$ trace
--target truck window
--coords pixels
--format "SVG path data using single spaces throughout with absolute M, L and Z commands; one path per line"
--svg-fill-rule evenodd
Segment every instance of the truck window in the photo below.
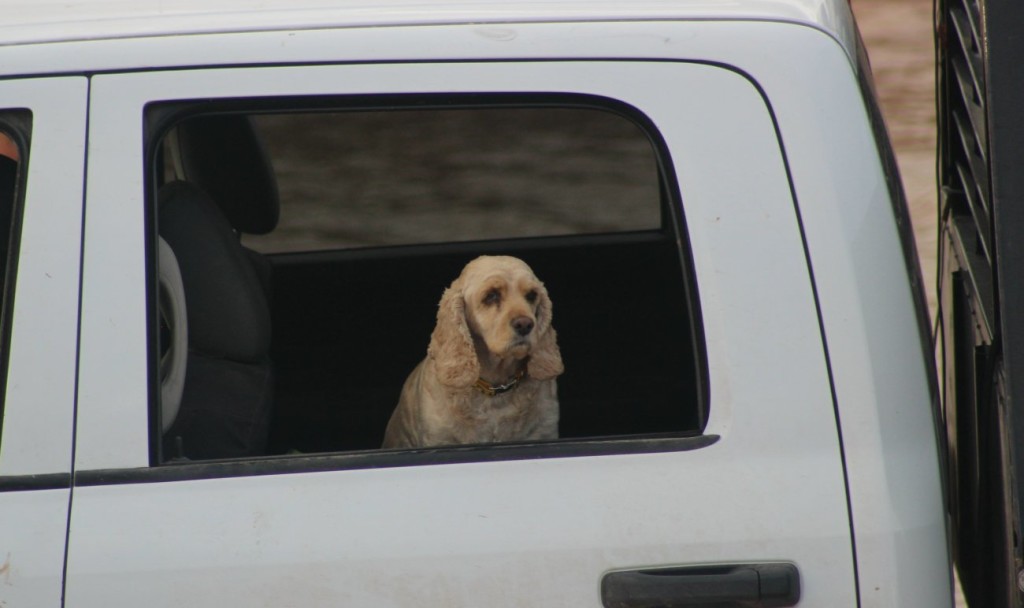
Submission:
M 281 221 L 273 233 L 245 237 L 246 244 L 264 252 L 298 251 L 651 230 L 661 228 L 657 165 L 648 137 L 633 123 L 609 112 L 559 108 L 522 108 L 370 112 L 340 114 L 260 116 L 254 119 L 273 162 L 281 193 Z M 294 141 L 295 133 L 319 133 L 317 140 L 301 146 Z M 324 213 L 343 204 L 344 213 Z
M 22 153 L 14 135 L 8 131 L 0 129 L 0 255 L 0 259 L 7 261 L 10 248 L 10 230 L 11 220 L 16 202 Z M 6 272 L 6 264 L 2 268 Z M 0 286 L 4 282 L 0 278 Z
M 8 289 L 16 264 L 12 243 L 16 242 L 16 224 L 14 220 L 20 203 L 23 177 L 27 161 L 27 143 L 31 122 L 31 114 L 25 110 L 0 110 L 0 294 L 3 304 L 0 320 L 0 335 L 3 343 L 7 344 L 9 333 L 9 302 L 13 299 L 9 296 Z M 5 384 L 7 361 L 7 348 L 3 347 L 0 357 L 0 390 Z M 0 397 L 0 414 L 3 414 L 2 397 Z
M 662 173 L 658 134 L 630 109 L 582 98 L 530 100 L 477 98 L 354 100 L 230 104 L 203 111 L 183 106 L 152 113 L 159 144 L 153 147 L 153 192 L 160 284 L 154 336 L 160 391 L 155 437 L 161 461 L 377 450 L 406 378 L 427 352 L 441 295 L 467 262 L 482 254 L 516 256 L 529 264 L 549 292 L 566 372 L 558 378 L 561 444 L 589 439 L 699 434 L 704 416 L 689 293 L 686 242 L 669 178 Z

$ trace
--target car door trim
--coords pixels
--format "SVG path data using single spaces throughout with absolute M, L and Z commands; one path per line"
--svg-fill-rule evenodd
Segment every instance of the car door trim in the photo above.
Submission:
M 196 480 L 383 468 L 507 461 L 694 451 L 714 445 L 719 439 L 719 435 L 647 436 L 636 438 L 604 438 L 525 444 L 482 445 L 406 450 L 365 451 L 333 454 L 291 455 L 218 461 L 172 461 L 162 466 L 145 468 L 88 470 L 75 472 L 74 485 L 80 487 L 185 481 Z

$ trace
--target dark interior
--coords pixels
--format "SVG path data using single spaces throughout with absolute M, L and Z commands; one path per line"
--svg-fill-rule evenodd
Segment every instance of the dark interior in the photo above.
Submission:
M 523 258 L 544 282 L 554 303 L 554 322 L 567 371 L 558 379 L 562 437 L 656 434 L 700 430 L 697 382 L 683 277 L 675 240 L 659 232 L 616 235 L 554 238 L 310 254 L 287 254 L 273 257 L 273 357 L 277 378 L 270 446 L 271 453 L 350 450 L 377 448 L 406 376 L 425 355 L 440 296 L 466 262 L 481 254 L 507 254 Z

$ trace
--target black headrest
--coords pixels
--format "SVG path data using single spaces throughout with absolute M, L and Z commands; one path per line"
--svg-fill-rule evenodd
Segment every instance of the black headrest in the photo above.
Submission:
M 270 312 L 264 291 L 252 265 L 223 213 L 202 190 L 192 184 L 173 181 L 160 189 L 158 216 L 160 236 L 169 244 L 177 259 L 184 288 L 187 313 L 189 350 L 211 356 L 245 362 L 265 360 L 269 354 L 270 336 Z
M 177 127 L 178 152 L 184 179 L 199 186 L 208 193 L 223 211 L 231 225 L 239 232 L 251 234 L 267 234 L 276 227 L 279 217 L 279 199 L 276 178 L 268 155 L 248 116 L 240 115 L 211 115 L 188 119 Z

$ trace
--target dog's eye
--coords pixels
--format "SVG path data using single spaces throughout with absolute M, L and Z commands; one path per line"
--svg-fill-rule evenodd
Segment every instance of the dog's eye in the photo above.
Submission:
M 493 289 L 488 291 L 485 295 L 483 299 L 483 304 L 488 305 L 494 305 L 499 303 L 501 298 L 500 291 Z
M 530 303 L 536 302 L 539 293 L 535 290 L 531 290 L 525 295 L 525 299 Z

